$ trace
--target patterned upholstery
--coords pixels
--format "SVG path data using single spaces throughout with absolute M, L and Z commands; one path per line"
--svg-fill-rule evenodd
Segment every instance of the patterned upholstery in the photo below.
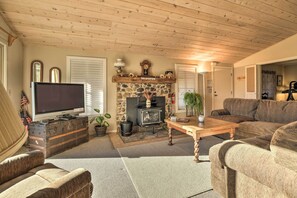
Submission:
M 236 123 L 239 123 L 247 121 L 252 121 L 255 119 L 246 116 L 232 115 L 220 115 L 216 116 L 210 116 L 208 117 L 222 120 Z
M 271 145 L 270 145 L 272 153 L 276 162 L 277 163 L 281 165 L 297 172 L 297 121 L 290 123 L 281 127 L 275 132 L 271 141 Z
M 278 101 L 265 100 L 261 101 L 258 107 L 255 117 L 256 120 L 278 123 L 287 123 L 295 121 L 297 121 L 297 102 L 293 101 Z
M 253 120 L 260 100 L 252 99 L 231 98 L 228 98 L 224 100 L 224 104 L 223 105 L 225 110 L 227 110 L 232 115 L 236 115 L 249 117 Z
M 23 154 L 9 158 L 0 163 L 0 197 L 12 198 L 19 197 L 24 197 L 37 198 L 68 197 L 87 198 L 91 197 L 92 191 L 91 175 L 90 172 L 82 168 L 76 169 L 70 172 L 57 167 L 51 163 L 44 164 L 44 159 L 42 151 L 33 151 L 26 154 Z
M 284 125 L 285 124 L 280 123 L 276 123 L 259 121 L 254 121 L 250 122 L 248 121 L 246 122 L 241 122 L 236 130 L 236 134 L 235 132 L 236 137 L 240 138 L 240 139 L 244 138 L 248 138 L 256 136 L 268 135 L 272 135 L 278 128 Z

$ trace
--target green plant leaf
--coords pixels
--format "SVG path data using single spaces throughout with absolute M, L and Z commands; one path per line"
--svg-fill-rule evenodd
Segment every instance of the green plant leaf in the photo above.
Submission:
M 96 121 L 101 127 L 104 120 L 104 117 L 102 116 L 98 116 L 96 117 Z
M 89 123 L 93 123 L 96 117 L 94 117 L 92 118 L 91 119 Z
M 111 126 L 110 125 L 107 121 L 104 121 L 103 125 L 107 127 Z
M 112 118 L 110 117 L 112 116 L 108 113 L 105 113 L 104 117 L 108 119 Z
M 100 113 L 100 109 L 96 109 L 98 108 L 94 109 L 95 112 Z

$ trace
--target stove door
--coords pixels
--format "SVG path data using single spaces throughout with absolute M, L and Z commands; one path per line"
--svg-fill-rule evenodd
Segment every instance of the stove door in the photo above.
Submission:
M 140 113 L 140 125 L 146 125 L 150 124 L 161 123 L 161 110 L 159 109 L 157 110 L 141 110 Z

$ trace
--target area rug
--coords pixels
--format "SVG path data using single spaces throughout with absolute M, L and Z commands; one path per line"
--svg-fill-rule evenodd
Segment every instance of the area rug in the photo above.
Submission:
M 140 197 L 147 198 L 173 198 L 190 197 L 208 191 L 212 189 L 210 179 L 210 164 L 208 156 L 208 151 L 211 146 L 222 142 L 221 139 L 214 137 L 203 138 L 200 143 L 200 160 L 205 161 L 200 163 L 195 163 L 193 160 L 193 140 L 190 136 L 186 138 L 176 139 L 173 146 L 168 146 L 166 141 L 128 147 L 118 149 L 137 192 Z

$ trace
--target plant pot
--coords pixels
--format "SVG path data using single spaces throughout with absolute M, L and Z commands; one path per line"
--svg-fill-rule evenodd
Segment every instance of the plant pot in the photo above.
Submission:
M 99 127 L 101 126 L 95 126 L 96 135 L 99 137 L 105 136 L 106 135 L 107 127 L 105 126 Z
M 129 121 L 125 121 L 127 122 L 122 122 L 120 123 L 121 133 L 122 136 L 128 136 L 132 135 L 132 132 L 133 122 Z
M 190 117 L 194 115 L 194 111 L 193 107 L 191 107 L 188 105 L 186 105 L 186 117 Z

